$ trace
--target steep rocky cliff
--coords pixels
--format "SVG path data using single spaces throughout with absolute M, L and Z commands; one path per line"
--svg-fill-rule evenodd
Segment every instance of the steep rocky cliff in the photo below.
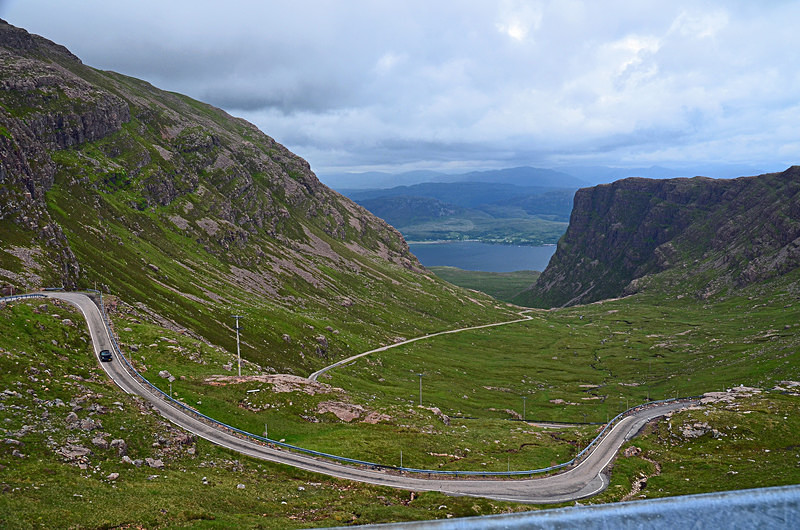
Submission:
M 800 265 L 800 167 L 791 167 L 786 172 L 728 180 L 704 178 L 657 180 L 632 178 L 581 190 L 576 193 L 569 226 L 547 268 L 533 287 L 519 298 L 520 302 L 542 307 L 563 306 L 590 302 L 631 293 L 647 287 L 652 276 L 663 271 L 673 271 L 670 281 L 680 283 L 698 296 L 703 297 L 789 272 Z
M 144 81 L 88 67 L 63 47 L 0 21 L 0 286 L 22 290 L 44 286 L 97 287 L 119 295 L 161 324 L 198 333 L 218 344 L 230 344 L 229 307 L 250 308 L 259 327 L 245 351 L 253 360 L 280 357 L 287 363 L 315 365 L 305 354 L 314 352 L 318 362 L 350 347 L 344 335 L 324 337 L 314 327 L 350 327 L 351 336 L 396 336 L 475 317 L 481 320 L 494 311 L 491 302 L 466 301 L 466 295 L 424 271 L 398 232 L 356 204 L 321 184 L 307 163 L 249 123 L 191 98 L 157 89 Z

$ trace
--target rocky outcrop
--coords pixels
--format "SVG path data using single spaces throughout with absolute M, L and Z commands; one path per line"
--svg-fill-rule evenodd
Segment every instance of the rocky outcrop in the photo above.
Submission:
M 181 218 L 182 235 L 201 241 L 206 250 L 240 267 L 254 268 L 264 261 L 252 253 L 235 251 L 254 244 L 263 247 L 263 235 L 285 245 L 288 240 L 308 244 L 308 229 L 300 228 L 300 220 L 322 234 L 351 244 L 358 253 L 377 254 L 407 268 L 422 270 L 403 239 L 394 229 L 320 183 L 307 163 L 247 122 L 228 116 L 224 111 L 158 89 L 141 81 L 89 68 L 65 48 L 0 20 L 0 220 L 16 224 L 31 240 L 27 245 L 43 256 L 37 269 L 58 271 L 57 275 L 30 276 L 36 280 L 22 281 L 19 272 L 0 270 L 0 275 L 23 289 L 59 283 L 71 288 L 78 284 L 83 272 L 78 258 L 66 238 L 62 220 L 55 219 L 44 200 L 58 178 L 65 189 L 73 185 L 98 192 L 87 206 L 104 210 L 103 194 L 124 194 L 129 206 L 138 211 L 163 207 L 189 199 L 184 208 L 203 205 Z M 93 150 L 82 149 L 92 143 Z
M 726 287 L 738 287 L 788 272 L 800 265 L 800 167 L 793 167 L 781 173 L 727 180 L 705 178 L 656 180 L 633 178 L 577 191 L 570 225 L 549 265 L 532 288 L 519 300 L 540 307 L 563 306 L 591 302 L 635 292 L 647 283 L 642 280 L 649 275 L 676 268 L 689 268 L 696 274 L 712 271 L 711 280 L 699 286 L 698 295 L 707 296 Z
M 241 344 L 243 357 L 271 372 L 317 368 L 322 359 L 348 354 L 354 334 L 372 334 L 380 338 L 424 331 L 506 310 L 498 306 L 464 303 L 466 294 L 436 279 L 421 267 L 399 232 L 348 199 L 321 184 L 307 163 L 253 125 L 220 109 L 124 75 L 90 68 L 59 46 L 0 21 L 0 240 L 0 289 L 19 291 L 52 286 L 95 288 L 118 296 L 159 325 L 191 334 L 232 351 L 236 347 L 226 326 L 218 326 L 217 315 L 227 314 L 232 306 L 257 309 L 256 321 Z M 321 332 L 322 327 L 348 324 L 341 336 Z M 233 365 L 228 358 L 220 365 L 231 372 Z

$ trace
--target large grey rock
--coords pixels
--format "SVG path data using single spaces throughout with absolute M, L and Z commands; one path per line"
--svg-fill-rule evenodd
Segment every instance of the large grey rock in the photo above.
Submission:
M 124 457 L 127 453 L 128 446 L 124 439 L 115 439 L 111 441 L 110 446 L 116 449 L 119 455 Z

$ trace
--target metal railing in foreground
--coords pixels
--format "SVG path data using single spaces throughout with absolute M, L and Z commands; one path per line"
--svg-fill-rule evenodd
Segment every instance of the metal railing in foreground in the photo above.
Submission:
M 21 295 L 15 295 L 0 297 L 0 303 L 5 302 L 9 302 L 23 299 L 46 298 L 46 296 L 41 294 L 25 294 Z

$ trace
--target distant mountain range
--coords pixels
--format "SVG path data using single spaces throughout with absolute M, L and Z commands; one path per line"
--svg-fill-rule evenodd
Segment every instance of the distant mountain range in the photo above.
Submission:
M 716 164 L 677 168 L 657 166 L 631 168 L 602 166 L 562 166 L 548 169 L 527 166 L 502 169 L 461 173 L 448 173 L 426 170 L 397 173 L 381 172 L 339 173 L 319 174 L 320 180 L 337 190 L 350 189 L 382 189 L 426 183 L 482 182 L 511 184 L 521 186 L 538 186 L 568 188 L 580 188 L 610 182 L 629 177 L 641 177 L 658 179 L 684 177 L 705 176 L 715 178 L 730 178 L 746 175 L 755 175 L 781 168 L 730 164 Z
M 338 190 L 347 189 L 377 189 L 428 183 L 445 183 L 468 182 L 499 183 L 521 186 L 532 186 L 566 188 L 578 188 L 588 186 L 589 182 L 560 171 L 525 166 L 513 168 L 455 174 L 424 170 L 407 172 L 397 174 L 380 172 L 350 173 L 331 174 L 319 177 L 326 184 Z
M 572 200 L 576 187 L 556 187 L 562 179 L 557 175 L 544 175 L 538 182 L 539 186 L 522 186 L 498 182 L 473 182 L 427 183 L 384 189 L 362 190 L 340 190 L 346 195 L 399 230 L 410 241 L 453 240 L 471 239 L 499 243 L 528 244 L 554 244 L 565 231 L 572 206 Z M 523 172 L 509 171 L 472 174 L 477 178 L 522 178 Z M 577 180 L 569 178 L 569 182 L 575 184 Z

